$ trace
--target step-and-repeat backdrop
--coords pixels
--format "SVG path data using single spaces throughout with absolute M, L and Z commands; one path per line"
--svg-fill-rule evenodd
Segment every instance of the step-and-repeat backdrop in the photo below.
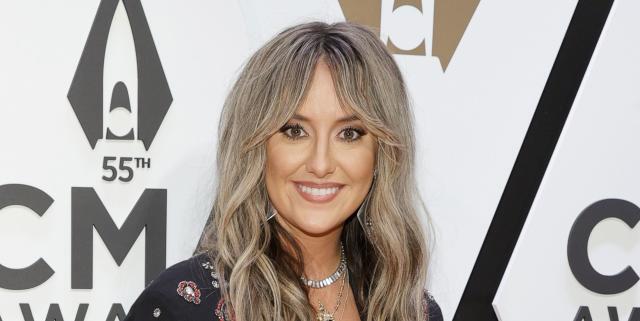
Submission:
M 213 174 L 217 124 L 223 100 L 244 61 L 264 42 L 288 25 L 314 20 L 359 22 L 372 26 L 393 53 L 407 81 L 417 121 L 420 191 L 428 209 L 435 239 L 428 287 L 441 305 L 446 320 L 640 320 L 640 188 L 640 151 L 640 2 L 633 0 L 371 0 L 261 1 L 62 0 L 58 1 L 2 1 L 0 8 L 0 320 L 122 320 L 134 299 L 149 281 L 167 267 L 191 255 L 207 218 L 216 181 Z

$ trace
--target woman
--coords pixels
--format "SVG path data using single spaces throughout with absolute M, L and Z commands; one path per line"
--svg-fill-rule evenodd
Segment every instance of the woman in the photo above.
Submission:
M 126 321 L 155 320 L 235 320 L 242 321 L 275 320 L 360 320 L 377 321 L 442 320 L 441 310 L 425 289 L 428 254 L 416 204 L 421 204 L 414 177 L 414 141 L 413 120 L 402 76 L 392 57 L 375 34 L 363 26 L 347 23 L 329 24 L 314 22 L 288 28 L 260 48 L 247 62 L 225 102 L 220 120 L 217 165 L 218 186 L 210 219 L 194 256 L 170 267 L 147 286 L 132 306 Z

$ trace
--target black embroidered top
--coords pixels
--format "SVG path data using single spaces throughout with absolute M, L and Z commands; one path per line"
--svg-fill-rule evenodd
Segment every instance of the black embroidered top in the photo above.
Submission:
M 202 253 L 172 265 L 163 272 L 146 287 L 132 305 L 127 316 L 123 321 L 233 321 L 232 317 L 227 310 L 219 288 L 218 275 L 214 272 L 213 267 L 207 256 Z M 437 303 L 426 290 L 423 302 L 425 314 L 424 320 L 433 321 L 442 321 L 441 311 Z M 364 314 L 360 318 L 364 321 Z

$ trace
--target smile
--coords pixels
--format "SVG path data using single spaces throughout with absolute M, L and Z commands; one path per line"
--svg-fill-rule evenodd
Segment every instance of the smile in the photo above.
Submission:
M 305 200 L 316 203 L 325 203 L 331 201 L 340 191 L 342 186 L 338 186 L 326 188 L 320 188 L 310 187 L 299 183 L 295 183 L 296 189 L 298 192 Z

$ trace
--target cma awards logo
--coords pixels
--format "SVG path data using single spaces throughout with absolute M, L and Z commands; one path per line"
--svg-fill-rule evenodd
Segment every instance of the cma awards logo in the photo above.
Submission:
M 70 265 L 71 290 L 92 289 L 94 276 L 94 239 L 101 241 L 117 265 L 121 266 L 135 243 L 144 232 L 145 253 L 144 258 L 144 284 L 148 284 L 166 268 L 167 210 L 167 189 L 145 188 L 122 224 L 118 227 L 94 187 L 81 187 L 71 186 L 70 224 Z M 172 97 L 141 5 L 140 0 L 122 0 L 130 24 L 136 52 L 138 85 L 138 115 L 137 136 L 132 129 L 126 135 L 117 135 L 107 127 L 106 140 L 140 140 L 148 151 L 172 101 Z M 105 54 L 111 23 L 121 0 L 102 0 L 100 4 L 83 51 L 67 97 L 93 150 L 98 140 L 103 139 L 103 83 Z M 19 291 L 31 290 L 44 284 L 61 268 L 51 261 L 35 257 L 32 264 L 21 267 L 10 267 L 0 264 L 0 288 Z M 0 210 L 10 206 L 18 206 L 24 209 L 21 213 L 43 217 L 55 200 L 51 195 L 34 186 L 22 184 L 0 185 Z M 146 168 L 150 168 L 150 159 L 121 157 L 118 169 L 109 163 L 119 157 L 105 155 L 103 169 L 113 172 L 111 176 L 102 176 L 105 181 L 115 180 L 119 170 L 129 174 L 119 176 L 120 181 L 129 182 L 134 176 L 129 161 Z M 120 107 L 133 114 L 129 98 L 129 90 L 124 82 L 117 82 L 112 90 L 110 112 Z M 122 304 L 115 302 L 105 314 L 107 321 L 123 320 L 126 314 Z M 60 303 L 50 303 L 44 320 L 63 320 Z M 20 301 L 19 308 L 24 320 L 36 320 L 29 303 Z M 86 320 L 89 303 L 80 303 L 77 308 L 74 320 Z M 9 305 L 2 303 L 0 308 L 5 309 Z M 40 301 L 36 304 L 40 306 L 45 302 Z
M 442 71 L 446 70 L 478 5 L 481 0 L 431 0 L 433 4 L 433 14 L 431 52 L 433 56 L 439 58 Z M 372 27 L 374 31 L 380 30 L 381 22 L 382 0 L 338 0 L 346 20 L 363 24 Z M 427 56 L 427 50 L 426 39 L 422 39 L 418 45 L 409 49 L 401 49 L 394 42 L 392 37 L 383 40 L 391 53 L 402 55 Z M 413 9 L 423 15 L 423 3 L 430 3 L 425 0 L 393 0 L 393 14 L 399 9 Z
M 149 150 L 155 136 L 173 100 L 140 0 L 122 0 L 124 6 L 126 10 L 135 46 L 138 84 L 137 93 L 137 136 L 132 128 L 126 135 L 115 135 L 110 128 L 106 128 L 106 140 L 139 140 L 143 143 L 145 150 Z M 100 4 L 83 51 L 67 96 L 92 149 L 95 149 L 98 140 L 104 138 L 103 105 L 103 92 L 105 56 L 110 28 L 118 5 L 120 0 L 102 0 Z M 129 95 L 129 90 L 124 82 L 118 81 L 112 89 L 109 113 L 120 108 L 132 113 Z
M 608 219 L 616 219 L 621 221 L 632 230 L 640 220 L 640 208 L 631 202 L 620 199 L 605 199 L 593 203 L 581 212 L 575 221 L 571 229 L 567 245 L 567 256 L 571 272 L 577 281 L 585 288 L 596 293 L 604 295 L 614 295 L 623 293 L 636 285 L 640 279 L 633 267 L 627 265 L 619 273 L 612 275 L 603 275 L 595 269 L 588 256 L 588 245 L 589 239 L 595 227 L 601 222 Z M 573 321 L 593 321 L 590 310 L 588 306 L 580 306 Z M 617 307 L 607 306 L 610 321 L 619 321 Z M 640 307 L 634 307 L 631 312 L 628 321 L 640 321 Z

